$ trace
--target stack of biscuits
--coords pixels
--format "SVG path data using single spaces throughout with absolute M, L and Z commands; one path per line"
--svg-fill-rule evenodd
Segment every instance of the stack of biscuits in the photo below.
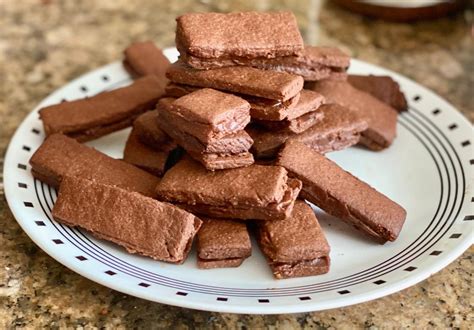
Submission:
M 349 144 L 335 146 L 329 141 L 323 146 L 321 142 L 330 134 L 328 129 L 321 130 L 317 126 L 326 127 L 328 122 L 323 119 L 328 112 L 330 118 L 335 106 L 324 107 L 325 99 L 320 93 L 303 88 L 304 81 L 315 81 L 326 78 L 335 79 L 346 79 L 346 70 L 349 65 L 349 57 L 336 48 L 304 46 L 295 18 L 290 12 L 275 13 L 189 14 L 177 18 L 176 45 L 180 53 L 180 59 L 168 69 L 167 76 L 170 81 L 166 88 L 167 96 L 180 97 L 201 88 L 213 88 L 240 96 L 250 102 L 252 123 L 247 129 L 254 141 L 252 152 L 256 158 L 272 158 L 285 141 L 290 138 L 301 139 L 310 144 L 317 140 L 321 146 L 318 151 L 337 150 Z M 355 125 L 347 129 L 354 135 L 358 135 L 363 125 Z M 212 29 L 216 26 L 222 27 L 216 34 Z M 352 142 L 354 138 L 346 140 Z
M 158 117 L 157 122 L 160 128 L 176 141 L 189 155 L 202 164 L 209 170 L 233 168 L 250 165 L 254 162 L 253 156 L 249 151 L 253 141 L 244 129 L 250 121 L 250 104 L 241 98 L 212 89 L 204 88 L 191 93 L 176 100 L 169 98 L 162 98 L 158 104 Z
M 202 269 L 240 266 L 252 253 L 251 236 L 256 238 L 275 278 L 279 279 L 322 274 L 330 270 L 330 247 L 311 207 L 306 200 L 354 227 L 381 244 L 397 239 L 406 217 L 406 212 L 402 207 L 325 157 L 325 153 L 343 149 L 359 143 L 374 151 L 390 147 L 396 135 L 397 111 L 406 111 L 406 101 L 397 84 L 390 77 L 347 76 L 350 58 L 337 48 L 304 46 L 294 15 L 288 12 L 265 13 L 248 12 L 227 14 L 213 13 L 192 13 L 177 17 L 176 46 L 180 54 L 178 62 L 170 64 L 159 49 L 151 42 L 134 43 L 125 50 L 124 66 L 136 80 L 129 86 L 81 100 L 60 103 L 40 110 L 47 138 L 30 160 L 33 176 L 59 189 L 58 199 L 52 212 L 56 221 L 86 229 L 94 235 L 121 245 L 128 251 L 171 263 L 185 262 L 196 236 L 197 266 Z M 114 159 L 80 143 L 101 136 L 132 125 L 124 150 L 123 160 Z

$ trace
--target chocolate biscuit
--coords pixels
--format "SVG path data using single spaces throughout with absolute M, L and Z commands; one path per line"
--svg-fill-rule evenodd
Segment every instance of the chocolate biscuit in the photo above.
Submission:
M 322 105 L 319 111 L 325 116 L 318 123 L 301 134 L 291 137 L 289 140 L 302 142 L 316 151 L 323 154 L 334 151 L 345 149 L 358 143 L 362 132 L 367 129 L 367 122 L 347 109 L 335 104 Z
M 267 70 L 274 70 L 299 75 L 303 77 L 305 81 L 317 81 L 323 79 L 345 79 L 347 75 L 345 73 L 350 64 L 350 57 L 337 48 L 327 47 L 305 46 L 303 53 L 298 56 L 291 56 L 272 59 L 255 60 L 251 60 L 241 63 L 254 67 Z
M 180 145 L 185 149 L 191 152 L 200 153 L 229 153 L 236 154 L 248 151 L 252 145 L 253 141 L 249 134 L 243 130 L 216 138 L 210 139 L 205 143 L 200 140 L 196 137 L 182 131 L 172 122 L 167 120 L 166 115 L 157 117 L 158 125 L 173 138 L 176 143 Z
M 187 121 L 191 122 L 196 126 L 210 126 L 214 132 L 226 134 L 234 133 L 244 128 L 250 121 L 250 117 L 249 113 L 250 107 L 249 103 L 241 98 L 233 95 L 208 88 L 203 88 L 175 100 L 171 105 L 173 111 L 173 115 Z
M 238 13 L 191 13 L 183 15 L 177 18 L 176 43 L 178 49 L 182 55 L 186 53 L 196 57 L 217 59 L 230 57 L 235 58 L 253 58 L 257 57 L 270 58 L 299 54 L 303 49 L 303 41 L 298 28 L 295 17 L 291 12 L 275 12 L 271 13 L 255 12 L 242 12 Z
M 47 138 L 31 157 L 30 162 L 32 169 L 32 173 L 34 177 L 56 188 L 58 188 L 63 177 L 67 175 L 96 181 L 104 184 L 113 185 L 131 191 L 135 191 L 151 197 L 155 195 L 154 190 L 159 181 L 158 178 L 140 169 L 121 160 L 114 159 L 94 149 L 79 143 L 75 140 L 60 134 L 53 134 Z
M 342 169 L 335 163 L 303 144 L 295 141 L 288 141 L 278 155 L 277 164 L 286 168 L 291 176 L 300 179 L 303 183 L 303 188 L 300 196 L 313 203 L 328 213 L 345 221 L 382 244 L 388 241 L 395 241 L 403 226 L 406 216 L 406 211 L 399 205 L 364 182 Z
M 136 117 L 144 112 L 153 108 L 158 100 L 164 93 L 164 85 L 156 76 L 149 76 L 138 79 L 129 86 L 106 92 L 100 93 L 92 97 L 73 101 L 65 102 L 40 109 L 39 114 L 45 129 L 46 135 L 50 135 L 56 133 L 61 133 L 74 138 L 81 142 L 91 140 L 126 127 L 131 126 Z
M 350 57 L 337 48 L 327 47 L 305 46 L 304 51 L 298 56 L 289 56 L 273 58 L 228 58 L 208 59 L 195 57 L 189 54 L 181 54 L 182 61 L 195 68 L 202 69 L 213 69 L 221 67 L 233 66 L 237 65 L 254 67 L 259 69 L 279 71 L 298 75 L 303 77 L 305 81 L 316 81 L 324 79 L 334 79 L 343 80 L 347 79 L 347 75 L 346 71 L 350 64 Z
M 203 164 L 209 170 L 217 170 L 251 165 L 254 161 L 253 156 L 248 151 L 253 142 L 249 135 L 242 129 L 250 120 L 248 103 L 242 99 L 234 96 L 209 89 L 202 89 L 176 100 L 168 98 L 161 99 L 158 104 L 159 114 L 157 121 L 158 125 L 194 158 Z
M 300 97 L 296 105 L 288 112 L 288 116 L 284 119 L 288 120 L 292 120 L 310 112 L 317 110 L 321 105 L 325 103 L 324 96 L 314 91 L 308 90 L 303 89 L 300 93 Z
M 267 71 L 249 67 L 229 67 L 210 70 L 198 70 L 185 65 L 183 62 L 179 61 L 172 64 L 168 69 L 166 75 L 172 82 L 182 84 L 200 87 L 212 88 L 225 91 L 260 97 L 273 100 L 284 101 L 288 100 L 297 95 L 301 90 L 304 82 L 302 77 L 283 72 Z
M 80 227 L 90 232 L 96 237 L 110 241 L 122 246 L 130 253 L 135 253 L 150 257 L 154 259 L 174 263 L 183 263 L 191 248 L 193 238 L 201 225 L 201 221 L 193 215 L 170 204 L 160 202 L 148 197 L 116 187 L 101 184 L 97 182 L 79 178 L 66 176 L 60 186 L 57 200 L 51 212 L 55 220 L 70 226 Z
M 299 93 L 290 99 L 285 101 L 281 101 L 268 99 L 235 93 L 234 94 L 248 101 L 251 107 L 250 110 L 250 116 L 254 119 L 276 121 L 280 121 L 287 117 L 289 112 L 291 112 L 298 102 L 301 94 Z M 201 88 L 188 85 L 169 83 L 166 87 L 166 96 L 177 98 L 186 95 Z
M 367 129 L 367 123 L 361 118 L 347 109 L 336 104 L 324 104 L 316 111 L 323 115 L 322 119 L 314 125 L 302 133 L 296 134 L 279 131 L 268 131 L 255 126 L 247 127 L 246 130 L 250 135 L 254 141 L 251 151 L 256 158 L 271 158 L 275 156 L 282 145 L 287 141 L 293 140 L 301 142 L 309 146 L 316 151 L 323 153 L 335 151 L 347 148 L 358 143 L 360 138 L 360 133 Z
M 316 83 L 312 84 L 311 88 L 325 96 L 328 103 L 333 103 L 338 104 L 349 109 L 368 122 L 368 127 L 361 135 L 360 143 L 372 150 L 381 150 L 390 146 L 396 135 L 397 116 L 398 112 L 391 107 L 380 101 L 371 95 L 355 88 L 346 81 L 323 80 Z
M 167 69 L 170 64 L 169 60 L 164 55 L 161 49 L 157 48 L 155 44 L 151 41 L 146 41 L 144 42 L 135 42 L 128 46 L 124 51 L 124 58 L 123 62 L 124 66 L 131 75 L 135 77 L 140 77 L 148 75 L 155 75 L 162 81 L 163 85 L 166 83 L 166 78 L 165 74 Z
M 302 200 L 296 200 L 291 217 L 284 220 L 258 222 L 258 243 L 263 253 L 266 257 L 271 268 L 275 278 L 280 279 L 317 275 L 329 272 L 330 260 L 329 254 L 330 250 L 329 245 L 320 226 L 312 208 Z
M 176 143 L 180 145 L 185 149 L 191 152 L 200 153 L 229 153 L 236 154 L 248 151 L 252 145 L 253 141 L 249 134 L 243 130 L 216 138 L 210 139 L 205 143 L 194 136 L 180 130 L 173 122 L 166 120 L 166 116 L 160 116 L 156 119 L 159 126 L 173 138 Z
M 348 75 L 348 82 L 353 86 L 358 89 L 368 93 L 400 112 L 407 111 L 408 105 L 404 93 L 400 89 L 399 84 L 389 76 L 380 76 L 370 75 L 366 76 L 360 75 Z
M 220 171 L 210 172 L 198 163 L 185 157 L 173 167 L 167 171 L 156 190 L 159 200 L 171 202 L 192 212 L 210 217 L 223 218 L 269 220 L 284 219 L 290 215 L 296 198 L 301 188 L 301 181 L 292 179 L 288 179 L 286 170 L 279 166 L 267 166 L 255 165 Z
M 249 113 L 250 105 L 244 100 L 235 96 L 210 89 L 202 89 L 177 99 L 167 98 L 161 99 L 158 104 L 159 116 L 161 119 L 161 124 L 160 128 L 169 133 L 166 129 L 166 124 L 170 123 L 181 131 L 194 136 L 205 143 L 223 136 L 241 131 L 250 121 L 250 117 Z
M 244 98 L 251 104 L 250 114 L 253 119 L 261 120 L 274 121 L 280 121 L 288 117 L 288 115 L 292 110 L 298 103 L 300 98 L 300 92 L 293 97 L 285 101 L 281 101 L 249 96 Z
M 274 121 L 254 121 L 268 130 L 275 132 L 282 132 L 291 134 L 292 133 L 296 134 L 301 133 L 305 131 L 321 121 L 324 117 L 324 113 L 320 111 L 312 111 L 292 120 Z
M 247 258 L 251 255 L 251 244 L 249 234 L 244 223 L 232 220 L 204 218 L 202 218 L 203 223 L 197 235 L 197 240 L 198 268 L 204 269 L 228 267 L 238 267 Z
M 321 120 L 323 116 L 322 112 L 317 111 L 324 101 L 324 97 L 320 94 L 309 90 L 302 90 L 300 93 L 300 97 L 296 105 L 289 110 L 285 119 L 278 121 L 262 121 L 256 120 L 257 123 L 267 128 L 267 129 L 279 131 L 283 130 L 290 133 L 301 133 L 312 126 L 320 120 Z
M 154 175 L 159 176 L 163 174 L 165 170 L 165 166 L 168 156 L 169 152 L 159 151 L 141 143 L 138 137 L 135 129 L 132 130 L 126 142 L 126 143 L 123 155 L 123 160 L 126 162 L 136 166 Z

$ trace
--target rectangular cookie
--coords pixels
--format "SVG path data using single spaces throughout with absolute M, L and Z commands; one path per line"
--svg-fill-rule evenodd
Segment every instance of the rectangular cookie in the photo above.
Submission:
M 233 220 L 202 218 L 203 223 L 197 235 L 197 262 L 198 268 L 205 269 L 229 267 L 239 267 L 245 259 L 251 256 L 251 243 L 249 234 L 245 223 L 240 222 Z
M 390 146 L 395 138 L 398 112 L 394 109 L 371 95 L 355 88 L 352 85 L 345 81 L 325 80 L 312 84 L 311 89 L 324 95 L 328 103 L 333 103 L 338 104 L 349 109 L 368 122 L 368 127 L 361 135 L 360 143 L 372 150 L 381 150 Z
M 288 141 L 278 155 L 277 164 L 286 168 L 291 176 L 297 178 L 303 182 L 303 188 L 300 196 L 313 203 L 328 213 L 343 220 L 382 244 L 388 241 L 396 240 L 403 226 L 406 216 L 406 211 L 399 205 L 367 184 L 344 170 L 335 163 L 303 144 L 295 141 Z
M 256 122 L 270 130 L 283 130 L 290 133 L 300 133 L 312 126 L 322 118 L 323 114 L 317 111 L 320 106 L 324 103 L 324 97 L 319 93 L 304 89 L 300 92 L 300 96 L 296 105 L 289 110 L 285 119 L 278 121 L 270 121 L 266 120 L 264 121 L 256 120 Z
M 172 136 L 166 126 L 168 123 L 183 132 L 194 136 L 205 144 L 211 141 L 227 135 L 239 132 L 250 122 L 250 117 L 249 113 L 250 105 L 244 100 L 229 94 L 223 93 L 209 89 L 203 89 L 182 97 L 178 99 L 166 98 L 161 99 L 158 104 L 159 115 L 160 119 L 158 121 L 160 128 Z M 207 102 L 202 96 L 211 90 L 213 94 L 218 93 L 219 97 L 210 97 Z M 200 103 L 202 109 L 195 106 Z M 227 105 L 225 99 L 232 103 Z M 196 115 L 192 115 L 193 111 Z M 219 105 L 211 104 L 218 103 Z
M 130 253 L 135 253 L 155 259 L 172 263 L 183 263 L 191 248 L 193 239 L 201 224 L 200 220 L 193 215 L 170 204 L 161 202 L 134 192 L 130 192 L 117 187 L 101 184 L 97 182 L 79 178 L 66 176 L 60 186 L 57 200 L 52 211 L 53 218 L 57 221 L 67 225 L 82 228 L 90 232 L 96 237 L 110 241 L 124 247 Z
M 170 122 L 162 119 L 161 115 L 157 120 L 160 126 L 164 128 L 176 142 L 178 144 L 188 151 L 198 153 L 229 153 L 236 154 L 248 151 L 252 145 L 253 141 L 249 134 L 244 130 L 207 141 L 207 144 L 203 143 L 197 138 L 190 134 L 180 131 L 177 126 Z
M 241 12 L 237 13 L 188 13 L 177 18 L 176 45 L 181 54 L 188 53 L 193 56 L 201 58 L 253 58 L 258 57 L 271 58 L 299 54 L 303 49 L 303 41 L 297 25 L 295 16 L 290 12 L 274 12 L 270 13 L 258 12 Z
M 191 152 L 200 153 L 229 153 L 236 154 L 248 151 L 252 145 L 253 141 L 249 134 L 243 130 L 217 138 L 211 139 L 205 143 L 192 135 L 182 131 L 172 122 L 167 120 L 166 116 L 159 116 L 157 121 L 160 126 L 166 132 L 180 145 L 185 149 Z
M 153 108 L 158 100 L 164 93 L 164 86 L 162 81 L 153 75 L 138 79 L 129 86 L 110 91 L 104 92 L 88 98 L 61 103 L 40 109 L 39 114 L 45 129 L 46 135 L 50 135 L 56 133 L 61 133 L 72 137 L 81 142 L 91 140 L 110 133 L 132 125 L 133 121 L 142 113 Z
M 294 119 L 290 120 L 285 119 L 281 121 L 256 121 L 254 122 L 262 126 L 266 129 L 272 132 L 282 132 L 292 134 L 292 133 L 297 134 L 302 133 L 313 126 L 321 121 L 324 117 L 324 113 L 320 111 L 316 110 L 305 114 L 301 116 Z
M 288 115 L 298 103 L 300 98 L 300 92 L 293 97 L 285 101 L 281 101 L 268 99 L 257 97 L 250 96 L 244 97 L 251 105 L 250 114 L 252 119 L 274 121 L 280 121 L 288 117 Z
M 321 105 L 325 103 L 325 98 L 320 94 L 316 92 L 309 90 L 303 89 L 300 93 L 300 97 L 296 105 L 289 111 L 287 116 L 285 119 L 290 121 L 310 112 L 317 110 Z
M 173 203 L 194 213 L 219 218 L 273 220 L 287 218 L 291 213 L 294 202 L 301 188 L 301 181 L 288 178 L 286 170 L 279 166 L 268 166 L 254 165 L 221 171 L 209 172 L 197 162 L 185 157 L 173 167 L 167 171 L 156 190 L 159 199 Z
M 250 106 L 248 102 L 241 98 L 233 95 L 208 88 L 203 88 L 175 100 L 171 105 L 173 115 L 191 123 L 195 126 L 201 127 L 205 127 L 217 134 L 219 133 L 226 134 L 234 133 L 244 128 L 250 121 Z
M 250 105 L 250 116 L 254 119 L 277 121 L 282 120 L 287 117 L 290 111 L 292 111 L 298 102 L 300 97 L 300 92 L 289 100 L 283 101 L 274 100 L 235 93 L 234 94 L 248 101 Z M 170 83 L 165 87 L 166 96 L 177 98 L 186 95 L 201 88 L 182 84 Z
M 270 158 L 275 157 L 281 146 L 287 141 L 293 140 L 301 142 L 309 146 L 316 151 L 320 153 L 325 153 L 344 149 L 349 147 L 358 143 L 360 138 L 360 134 L 367 129 L 367 122 L 349 110 L 336 104 L 324 104 L 316 111 L 323 115 L 322 119 L 302 133 L 297 134 L 279 131 L 270 131 L 255 127 L 247 127 L 246 130 L 250 135 L 254 141 L 251 151 L 256 158 Z
M 303 52 L 297 56 L 290 56 L 271 58 L 228 58 L 208 59 L 196 57 L 189 54 L 181 54 L 182 61 L 195 68 L 202 69 L 213 69 L 221 67 L 234 66 L 236 65 L 253 67 L 266 70 L 272 70 L 282 72 L 286 72 L 297 75 L 302 76 L 305 81 L 316 81 L 324 79 L 333 79 L 344 80 L 348 77 L 346 72 L 350 64 L 350 57 L 346 54 L 337 48 L 329 47 L 305 46 Z
M 238 153 L 246 151 L 251 147 L 253 141 L 247 133 L 242 129 L 245 125 L 240 125 L 242 128 L 234 133 L 220 135 L 210 134 L 202 134 L 202 131 L 196 129 L 195 125 L 188 123 L 186 119 L 176 118 L 172 105 L 175 99 L 171 98 L 162 98 L 157 105 L 159 115 L 157 119 L 157 124 L 178 143 L 182 142 L 185 149 L 196 152 L 207 153 Z M 247 119 L 243 120 L 246 124 Z
M 153 197 L 155 194 L 154 190 L 159 181 L 158 178 L 140 169 L 121 160 L 114 159 L 94 149 L 80 143 L 73 139 L 60 134 L 53 134 L 47 138 L 30 159 L 33 176 L 43 182 L 56 188 L 58 188 L 63 177 L 67 175 L 93 180 L 105 184 L 117 186 L 124 189 L 141 193 L 144 195 Z
M 362 132 L 367 129 L 368 126 L 366 121 L 347 109 L 336 104 L 330 104 L 322 106 L 319 110 L 324 116 L 318 123 L 301 134 L 291 137 L 289 140 L 302 142 L 316 151 L 323 154 L 348 148 L 358 143 Z
M 305 81 L 316 81 L 324 79 L 345 79 L 347 70 L 350 64 L 350 57 L 339 49 L 332 47 L 327 47 L 305 46 L 303 53 L 298 56 L 292 56 L 270 59 L 251 59 L 242 63 L 242 64 L 266 70 L 274 70 L 299 75 L 303 77 Z
M 404 93 L 400 89 L 399 84 L 389 76 L 380 76 L 370 75 L 366 76 L 362 75 L 348 75 L 348 82 L 353 86 L 358 89 L 368 93 L 400 112 L 407 111 L 408 107 Z
M 273 100 L 284 101 L 288 100 L 297 95 L 303 87 L 303 78 L 299 76 L 281 72 L 260 70 L 255 68 L 238 66 L 221 68 L 210 70 L 199 70 L 189 67 L 181 61 L 177 61 L 168 68 L 166 75 L 172 82 L 182 84 L 206 88 L 211 88 L 224 91 L 260 97 Z
M 329 245 L 320 226 L 312 208 L 303 201 L 297 200 L 290 218 L 283 220 L 258 222 L 257 226 L 258 240 L 259 245 L 263 253 L 266 257 L 275 278 L 282 279 L 318 275 L 329 272 L 330 263 L 330 259 L 329 255 L 330 249 Z
M 123 64 L 127 71 L 134 77 L 140 77 L 148 75 L 156 75 L 162 82 L 164 86 L 167 80 L 165 74 L 170 63 L 166 56 L 164 56 L 162 50 L 157 47 L 153 41 L 146 41 L 144 42 L 135 42 L 128 46 L 124 51 L 124 57 Z
M 135 129 L 132 129 L 127 139 L 123 155 L 123 160 L 126 162 L 136 166 L 154 175 L 159 176 L 164 175 L 165 167 L 169 152 L 159 151 L 141 143 L 138 137 Z

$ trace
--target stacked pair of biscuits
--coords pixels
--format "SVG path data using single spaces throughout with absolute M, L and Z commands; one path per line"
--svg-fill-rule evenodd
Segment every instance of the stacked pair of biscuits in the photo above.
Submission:
M 250 106 L 248 102 L 238 97 L 212 89 L 204 88 L 176 100 L 172 98 L 162 98 L 158 104 L 158 126 L 183 148 L 189 155 L 202 164 L 207 170 L 217 170 L 251 165 L 255 160 L 249 150 L 253 141 L 244 129 L 250 121 Z
M 208 13 L 187 14 L 177 18 L 176 45 L 180 53 L 179 60 L 171 65 L 152 42 L 135 43 L 125 50 L 124 68 L 136 79 L 131 85 L 84 99 L 60 103 L 40 110 L 47 138 L 30 160 L 33 176 L 59 189 L 59 196 L 52 213 L 56 220 L 86 229 L 98 237 L 120 244 L 129 251 L 172 263 L 184 263 L 197 235 L 197 266 L 202 269 L 240 266 L 252 253 L 250 236 L 254 234 L 275 278 L 287 278 L 327 273 L 330 265 L 329 244 L 308 201 L 356 228 L 380 243 L 396 240 L 407 215 L 402 207 L 326 158 L 323 154 L 359 143 L 374 151 L 389 147 L 395 136 L 397 112 L 405 109 L 397 84 L 387 77 L 348 76 L 349 57 L 336 48 L 304 46 L 294 15 L 288 12 L 268 13 L 249 12 L 228 14 Z M 127 126 L 133 126 L 125 146 L 123 160 L 114 159 L 80 143 L 99 137 Z

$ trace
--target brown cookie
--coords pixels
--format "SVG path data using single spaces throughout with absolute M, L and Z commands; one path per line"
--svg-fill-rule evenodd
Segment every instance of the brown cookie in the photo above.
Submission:
M 126 143 L 123 155 L 123 160 L 126 162 L 136 166 L 154 175 L 159 176 L 163 175 L 165 168 L 166 163 L 169 153 L 163 151 L 159 151 L 141 143 L 138 137 L 136 130 L 132 129 L 126 142 Z
M 278 166 L 268 166 L 254 165 L 221 171 L 210 172 L 198 163 L 185 157 L 169 170 L 166 173 L 156 190 L 159 200 L 171 202 L 193 212 L 207 216 L 221 218 L 272 220 L 287 218 L 291 213 L 292 207 L 301 187 L 299 180 L 289 180 L 285 169 Z
M 288 141 L 279 154 L 277 164 L 286 168 L 291 176 L 300 179 L 303 183 L 301 197 L 313 203 L 328 213 L 345 221 L 382 244 L 388 241 L 396 240 L 403 226 L 406 216 L 406 211 L 399 205 L 364 182 L 342 169 L 335 163 L 303 144 L 295 141 Z
M 158 124 L 163 131 L 170 133 L 166 126 L 169 123 L 176 128 L 183 132 L 194 136 L 202 142 L 206 144 L 212 140 L 241 131 L 250 121 L 249 109 L 250 105 L 244 100 L 235 96 L 209 89 L 203 89 L 182 97 L 178 99 L 166 98 L 161 99 L 158 104 L 159 116 Z M 222 98 L 216 97 L 206 100 L 201 97 L 207 91 L 212 91 L 212 94 L 224 97 L 225 99 L 232 98 L 233 102 L 237 102 L 235 107 L 225 105 Z M 203 111 L 194 105 L 199 104 L 206 111 Z M 210 117 L 205 120 L 204 117 Z
M 136 167 L 121 160 L 114 159 L 94 149 L 79 143 L 75 140 L 60 134 L 53 134 L 47 138 L 30 159 L 30 163 L 32 167 L 32 173 L 34 177 L 58 189 L 61 179 L 67 175 L 92 180 L 105 184 L 112 185 L 131 191 L 135 191 L 151 197 L 155 195 L 155 188 L 159 181 L 158 178 Z
M 105 185 L 92 181 L 75 177 L 65 177 L 60 186 L 58 196 L 52 211 L 55 220 L 70 226 L 77 226 L 90 232 L 96 237 L 110 241 L 122 246 L 130 253 L 137 253 L 158 260 L 174 263 L 183 263 L 191 248 L 193 238 L 201 225 L 201 221 L 193 215 L 170 204 L 161 202 L 134 192 L 130 192 L 117 187 Z
M 164 86 L 167 80 L 165 74 L 167 69 L 170 64 L 169 60 L 164 55 L 161 49 L 156 46 L 154 42 L 150 41 L 146 41 L 144 42 L 135 42 L 128 46 L 124 51 L 124 58 L 123 62 L 124 66 L 131 75 L 135 77 L 140 77 L 148 75 L 156 75 L 162 82 Z
M 288 56 L 272 58 L 234 58 L 230 57 L 213 59 L 201 58 L 186 54 L 181 55 L 182 60 L 192 67 L 200 69 L 213 69 L 221 67 L 233 66 L 237 65 L 254 67 L 259 69 L 279 71 L 298 75 L 303 77 L 305 81 L 316 81 L 324 79 L 333 79 L 344 80 L 348 77 L 346 71 L 350 64 L 350 57 L 337 48 L 327 47 L 305 46 L 304 50 L 299 56 Z
M 282 145 L 287 141 L 299 141 L 309 146 L 320 153 L 325 153 L 344 149 L 356 144 L 359 142 L 361 132 L 367 130 L 367 123 L 361 118 L 346 108 L 333 104 L 324 104 L 316 111 L 324 115 L 317 123 L 300 134 L 282 131 L 270 131 L 254 126 L 245 128 L 254 141 L 251 151 L 256 158 L 270 158 L 275 157 Z
M 318 93 L 308 90 L 303 89 L 300 93 L 300 97 L 296 105 L 289 110 L 285 119 L 279 121 L 255 120 L 255 122 L 272 131 L 283 131 L 289 133 L 301 133 L 315 124 L 323 118 L 324 114 L 317 109 L 324 103 L 324 97 Z
M 292 111 L 299 101 L 301 92 L 290 99 L 285 101 L 281 101 L 235 93 L 234 94 L 246 100 L 250 105 L 250 115 L 253 119 L 275 121 L 280 121 L 286 118 L 291 111 Z M 188 85 L 172 83 L 169 83 L 165 88 L 167 96 L 177 98 L 186 95 L 201 88 Z
M 330 249 L 329 245 L 320 226 L 312 208 L 303 201 L 297 200 L 290 218 L 283 220 L 258 222 L 258 243 L 263 253 L 266 257 L 271 268 L 275 278 L 280 279 L 319 275 L 329 272 L 330 260 L 329 255 Z
M 203 224 L 197 235 L 197 241 L 198 267 L 204 269 L 228 267 L 237 267 L 247 258 L 251 255 L 251 247 L 250 236 L 244 223 L 232 220 L 219 219 L 203 218 Z
M 196 57 L 217 59 L 230 57 L 235 58 L 251 58 L 260 57 L 269 58 L 292 55 L 296 55 L 303 50 L 303 41 L 299 31 L 295 17 L 291 12 L 275 12 L 271 13 L 255 12 L 240 12 L 238 13 L 191 13 L 183 15 L 177 18 L 176 43 L 178 49 L 182 55 L 186 53 Z
M 256 121 L 254 122 L 262 126 L 269 131 L 279 133 L 298 134 L 303 132 L 312 127 L 321 121 L 324 117 L 324 113 L 320 111 L 313 111 L 291 120 L 286 119 L 281 121 Z
M 355 88 L 346 81 L 323 80 L 313 84 L 310 88 L 324 95 L 328 103 L 334 103 L 342 106 L 348 108 L 367 122 L 368 127 L 361 135 L 360 143 L 372 150 L 381 150 L 390 146 L 395 138 L 398 112 L 394 109 L 371 95 Z
M 152 75 L 137 80 L 129 86 L 106 92 L 100 93 L 92 97 L 73 101 L 65 102 L 40 109 L 39 113 L 45 129 L 46 135 L 50 135 L 56 133 L 61 133 L 76 139 L 81 142 L 91 140 L 132 125 L 133 121 L 141 114 L 148 110 L 153 109 L 157 101 L 164 93 L 164 84 L 156 77 Z
M 248 102 L 241 98 L 233 95 L 208 88 L 203 88 L 175 100 L 171 105 L 174 115 L 197 125 L 206 125 L 211 127 L 213 131 L 226 134 L 233 133 L 244 128 L 250 120 L 249 110 L 250 106 Z
M 210 70 L 198 70 L 190 67 L 180 61 L 172 64 L 167 71 L 166 75 L 172 82 L 199 87 L 203 87 L 264 98 L 273 100 L 284 101 L 288 100 L 297 95 L 303 87 L 303 77 L 282 72 L 269 71 L 248 67 L 229 67 Z
M 401 91 L 398 83 L 388 76 L 380 76 L 370 75 L 366 76 L 360 75 L 348 75 L 348 82 L 353 86 L 358 89 L 368 93 L 385 103 L 389 105 L 400 112 L 407 111 L 408 107 L 404 93 Z

